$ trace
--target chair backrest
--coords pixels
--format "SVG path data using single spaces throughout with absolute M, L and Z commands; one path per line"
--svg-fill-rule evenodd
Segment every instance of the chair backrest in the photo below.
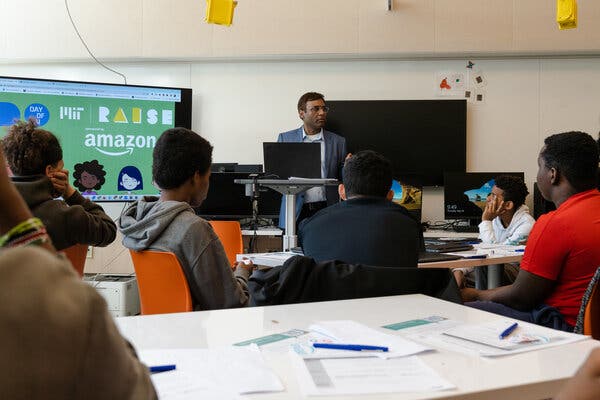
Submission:
M 224 247 L 228 259 L 232 267 L 236 262 L 236 255 L 244 253 L 241 227 L 239 221 L 209 221 Z
M 598 268 L 589 284 L 587 289 L 583 296 L 581 305 L 574 332 L 592 336 L 595 339 L 600 339 L 600 290 L 598 287 L 598 283 L 600 280 L 600 268 Z
M 77 244 L 62 250 L 65 254 L 80 277 L 84 276 L 83 275 L 86 260 L 88 249 L 88 244 Z
M 140 252 L 129 250 L 132 259 L 138 283 L 141 309 L 141 315 L 193 311 L 192 300 L 186 277 L 178 260 L 174 253 L 145 250 Z

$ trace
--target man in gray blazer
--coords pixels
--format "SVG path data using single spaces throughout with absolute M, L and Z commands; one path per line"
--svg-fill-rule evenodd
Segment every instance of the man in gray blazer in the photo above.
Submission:
M 303 122 L 302 126 L 294 130 L 280 133 L 278 137 L 278 142 L 321 142 L 321 177 L 341 180 L 343 164 L 347 154 L 345 138 L 324 129 L 329 108 L 327 107 L 322 94 L 314 92 L 309 92 L 301 95 L 297 106 L 299 117 Z M 319 187 L 312 188 L 296 197 L 296 218 L 298 222 L 313 215 L 319 210 L 340 200 L 335 186 Z M 285 198 L 283 198 L 280 213 L 279 224 L 283 229 L 285 221 Z

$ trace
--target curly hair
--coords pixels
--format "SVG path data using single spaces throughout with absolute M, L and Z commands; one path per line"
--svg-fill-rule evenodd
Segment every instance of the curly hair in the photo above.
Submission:
M 45 174 L 45 170 L 48 165 L 55 166 L 63 157 L 62 149 L 57 138 L 51 132 L 38 128 L 35 118 L 31 118 L 27 121 L 18 121 L 8 129 L 8 133 L 2 140 L 2 146 L 9 166 L 13 174 L 20 176 L 37 175 L 41 175 Z
M 90 189 L 82 185 L 80 181 L 82 173 L 86 172 L 91 175 L 93 175 L 98 179 L 98 183 L 92 188 L 98 191 L 105 182 L 105 178 L 106 172 L 103 168 L 104 166 L 100 164 L 96 159 L 91 161 L 86 161 L 82 163 L 75 164 L 74 168 L 73 177 L 74 179 L 73 184 L 81 191 L 85 191 Z
M 193 176 L 197 172 L 204 174 L 208 172 L 212 162 L 212 153 L 213 147 L 209 142 L 191 130 L 184 128 L 173 128 L 165 131 L 159 138 L 153 151 L 153 160 L 152 171 L 153 179 L 160 189 L 173 189 L 179 187 Z
M 516 210 L 525 203 L 526 196 L 529 194 L 527 187 L 525 183 L 520 177 L 509 175 L 500 175 L 495 178 L 495 185 L 504 192 L 503 195 L 505 201 L 512 201 L 514 205 L 514 209 Z

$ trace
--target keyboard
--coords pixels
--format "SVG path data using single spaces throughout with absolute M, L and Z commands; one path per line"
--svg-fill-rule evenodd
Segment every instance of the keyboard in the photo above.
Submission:
M 454 231 L 457 232 L 478 233 L 479 232 L 479 228 L 478 226 L 462 225 L 454 225 L 453 228 Z

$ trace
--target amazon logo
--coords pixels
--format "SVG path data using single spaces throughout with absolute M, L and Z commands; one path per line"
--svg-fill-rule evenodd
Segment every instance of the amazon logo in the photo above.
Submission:
M 155 147 L 157 138 L 154 136 L 132 135 L 125 135 L 119 134 L 115 135 L 104 133 L 87 133 L 83 142 L 85 147 L 92 148 L 103 154 L 110 156 L 119 156 L 133 153 L 134 149 L 151 149 Z

